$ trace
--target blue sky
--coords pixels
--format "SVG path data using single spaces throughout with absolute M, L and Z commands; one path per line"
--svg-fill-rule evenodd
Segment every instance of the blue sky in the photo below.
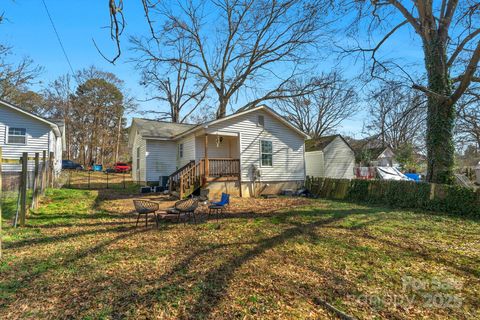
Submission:
M 139 85 L 139 75 L 128 61 L 132 56 L 128 49 L 128 36 L 148 33 L 148 27 L 144 18 L 140 0 L 132 0 L 124 1 L 124 9 L 127 25 L 122 41 L 123 54 L 117 63 L 113 65 L 103 59 L 94 47 L 92 40 L 93 38 L 107 56 L 112 56 L 115 52 L 114 44 L 109 37 L 109 29 L 108 0 L 84 0 L 80 1 L 54 0 L 45 0 L 48 6 L 73 67 L 76 70 L 93 65 L 116 74 L 121 79 L 125 81 L 125 85 L 132 95 L 140 100 L 145 98 L 145 89 Z M 41 82 L 38 87 L 44 86 L 61 75 L 67 73 L 69 69 L 44 8 L 41 0 L 2 0 L 2 10 L 8 20 L 0 26 L 1 40 L 14 48 L 14 56 L 9 58 L 13 61 L 28 56 L 45 69 L 41 77 Z M 406 31 L 400 38 L 387 45 L 398 53 L 400 50 L 405 57 L 416 60 L 420 57 L 418 50 L 411 49 L 409 45 L 412 41 L 411 35 Z M 366 112 L 359 112 L 353 119 L 345 121 L 339 131 L 346 134 L 360 133 Z M 342 69 L 350 73 L 359 66 L 351 60 L 342 65 Z M 333 66 L 332 62 L 324 61 L 321 66 L 321 70 L 327 71 Z M 153 108 L 153 103 L 139 102 L 142 110 Z

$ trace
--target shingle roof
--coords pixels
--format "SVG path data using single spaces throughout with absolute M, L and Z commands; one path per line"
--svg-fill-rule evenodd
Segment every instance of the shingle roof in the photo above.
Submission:
M 336 135 L 326 136 L 318 138 L 306 140 L 305 143 L 305 151 L 307 152 L 323 150 L 326 146 L 330 144 L 335 138 L 340 137 L 341 139 L 341 135 Z
M 378 147 L 374 148 L 366 148 L 365 151 L 369 153 L 369 154 L 372 159 L 376 159 L 389 147 Z
M 182 124 L 167 122 L 138 118 L 134 118 L 132 122 L 136 124 L 137 129 L 141 136 L 145 137 L 166 138 L 171 138 L 174 136 L 184 132 L 198 125 L 190 124 Z

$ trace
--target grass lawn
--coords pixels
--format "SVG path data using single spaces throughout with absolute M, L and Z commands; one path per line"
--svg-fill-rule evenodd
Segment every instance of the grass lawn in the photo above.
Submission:
M 6 225 L 4 259 L 0 264 L 0 319 L 28 318 L 33 319 L 179 319 L 326 319 L 337 317 L 328 305 L 360 319 L 480 319 L 480 222 L 462 218 L 320 200 L 270 199 L 265 200 L 233 199 L 231 213 L 219 220 L 207 219 L 198 224 L 167 224 L 160 229 L 140 227 L 135 230 L 132 218 L 131 195 L 117 191 L 62 190 L 49 190 L 39 210 L 28 218 L 28 227 L 14 230 Z M 256 207 L 255 213 L 246 213 Z

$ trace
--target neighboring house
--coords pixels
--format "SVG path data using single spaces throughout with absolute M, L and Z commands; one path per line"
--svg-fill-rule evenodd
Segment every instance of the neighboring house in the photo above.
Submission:
M 388 167 L 386 166 L 392 167 L 397 165 L 395 161 L 395 154 L 391 148 L 389 147 L 383 147 L 379 148 L 367 149 L 370 154 L 371 158 L 370 162 L 373 166 Z
M 182 198 L 201 188 L 208 188 L 211 196 L 223 191 L 242 196 L 277 193 L 283 189 L 295 189 L 303 184 L 305 176 L 304 140 L 309 137 L 266 106 L 260 106 L 246 111 L 236 113 L 224 118 L 197 125 L 177 124 L 134 118 L 129 132 L 129 146 L 132 153 L 132 176 L 135 181 L 153 184 L 163 181 L 168 177 L 170 190 L 178 192 Z
M 48 158 L 52 151 L 53 155 L 54 170 L 58 173 L 61 169 L 62 152 L 64 149 L 64 126 L 42 118 L 24 110 L 5 101 L 0 100 L 0 145 L 2 148 L 4 163 L 2 167 L 3 171 L 20 171 L 21 168 L 17 161 L 22 157 L 22 152 L 28 152 L 30 160 L 34 159 L 35 153 L 39 153 L 41 158 L 44 150 Z M 34 164 L 33 161 L 29 161 L 29 171 L 31 171 Z
M 306 149 L 305 157 L 306 161 L 306 172 L 307 176 L 318 177 L 343 178 L 350 179 L 354 178 L 355 155 L 354 151 L 341 135 L 332 135 L 306 141 L 305 149 Z
M 399 165 L 395 160 L 395 154 L 393 150 L 389 147 L 384 145 L 378 138 L 374 137 L 369 137 L 361 140 L 349 139 L 347 140 L 348 142 L 355 152 L 356 165 L 363 167 L 370 166 L 386 166 L 395 167 Z

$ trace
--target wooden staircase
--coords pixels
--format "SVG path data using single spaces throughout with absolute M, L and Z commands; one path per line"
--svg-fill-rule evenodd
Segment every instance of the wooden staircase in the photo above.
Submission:
M 202 159 L 197 163 L 192 160 L 184 166 L 173 173 L 169 178 L 169 191 L 173 194 L 175 191 L 180 199 L 181 199 L 190 195 L 198 189 L 207 185 L 209 181 L 221 181 L 221 179 L 236 180 L 240 180 L 240 164 L 239 159 L 225 159 L 215 158 L 213 159 Z

